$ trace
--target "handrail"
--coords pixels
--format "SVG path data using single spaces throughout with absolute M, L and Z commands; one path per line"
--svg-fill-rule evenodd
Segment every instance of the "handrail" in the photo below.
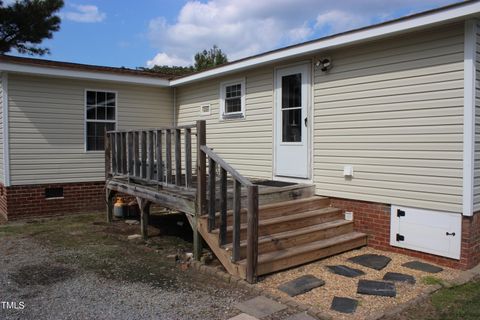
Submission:
M 112 130 L 105 133 L 105 172 L 106 178 L 119 177 L 142 182 L 150 185 L 174 187 L 189 190 L 193 189 L 192 150 L 192 129 L 195 130 L 196 125 L 187 125 L 183 126 L 145 129 Z
M 206 144 L 206 123 L 203 121 L 197 121 L 197 184 L 198 192 L 197 199 L 198 203 L 197 210 L 197 215 L 203 215 L 208 213 L 208 231 L 210 232 L 216 228 L 217 199 L 216 194 L 216 168 L 220 166 L 220 195 L 219 244 L 220 246 L 224 246 L 227 242 L 227 225 L 228 221 L 227 216 L 228 201 L 227 190 L 227 174 L 230 175 L 233 181 L 233 204 L 232 235 L 231 239 L 232 243 L 232 262 L 240 261 L 241 219 L 241 187 L 247 188 L 247 245 L 246 268 L 246 280 L 251 283 L 256 282 L 257 276 L 258 254 L 258 186 L 243 176 L 211 149 Z M 208 158 L 208 182 L 209 190 L 207 203 L 207 156 Z
M 207 156 L 213 160 L 230 174 L 231 174 L 233 178 L 234 178 L 246 187 L 249 187 L 254 185 L 251 181 L 241 175 L 237 170 L 232 167 L 227 163 L 217 154 L 210 148 L 206 145 L 204 145 L 199 148 L 207 155 Z
M 149 128 L 135 129 L 125 129 L 111 130 L 106 132 L 107 134 L 114 133 L 119 133 L 123 132 L 128 133 L 128 132 L 145 131 L 167 130 L 184 129 L 192 129 L 196 128 L 196 124 L 192 124 L 194 125 L 184 125 L 180 126 L 164 127 Z

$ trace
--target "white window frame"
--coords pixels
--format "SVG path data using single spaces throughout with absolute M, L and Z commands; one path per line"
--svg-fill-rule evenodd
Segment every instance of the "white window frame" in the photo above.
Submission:
M 220 120 L 229 120 L 244 119 L 246 115 L 245 114 L 245 78 L 231 80 L 220 83 L 220 109 L 219 116 Z M 235 85 L 241 85 L 241 111 L 237 112 L 229 112 L 227 117 L 225 114 L 225 110 L 226 86 L 232 86 Z
M 94 89 L 86 88 L 84 91 L 84 153 L 104 153 L 104 150 L 87 150 L 87 123 L 90 122 L 115 123 L 115 129 L 117 129 L 118 109 L 118 91 L 114 90 L 102 89 Z M 87 119 L 87 92 L 91 91 L 96 92 L 115 93 L 115 120 L 103 120 L 91 119 Z

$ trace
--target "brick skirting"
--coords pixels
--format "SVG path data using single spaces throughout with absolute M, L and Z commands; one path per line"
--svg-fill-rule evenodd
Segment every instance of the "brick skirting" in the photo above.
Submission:
M 354 227 L 356 231 L 362 232 L 368 234 L 368 245 L 377 249 L 396 252 L 423 259 L 442 265 L 458 269 L 469 269 L 480 263 L 480 212 L 475 213 L 473 217 L 468 217 L 464 216 L 462 219 L 462 231 L 461 254 L 460 260 L 451 259 L 435 255 L 402 248 L 394 247 L 390 245 L 390 205 L 384 204 L 361 201 L 335 198 L 331 198 L 331 205 L 346 211 L 350 211 L 354 212 Z
M 96 182 L 73 183 L 57 184 L 50 184 L 28 185 L 4 187 L 0 184 L 0 223 L 4 222 L 8 219 L 10 221 L 26 218 L 30 218 L 46 216 L 65 215 L 69 214 L 97 210 L 103 210 L 105 207 L 105 202 L 104 181 Z M 45 199 L 45 188 L 59 188 L 63 188 L 63 197 L 59 198 Z

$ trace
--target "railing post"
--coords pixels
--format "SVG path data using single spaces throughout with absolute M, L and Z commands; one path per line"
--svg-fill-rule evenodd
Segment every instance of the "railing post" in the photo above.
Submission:
M 195 218 L 194 233 L 194 256 L 195 260 L 200 260 L 202 252 L 202 240 L 199 233 L 198 228 L 198 223 L 200 215 L 206 212 L 206 155 L 200 150 L 201 146 L 206 145 L 206 122 L 203 120 L 199 120 L 196 122 L 197 142 L 197 159 L 196 163 L 197 169 L 197 205 Z
M 107 179 L 111 177 L 111 152 L 110 135 L 105 131 L 104 139 L 105 153 L 105 180 L 109 180 Z
M 227 171 L 223 168 L 221 168 L 220 181 L 220 215 L 219 238 L 219 245 L 222 246 L 226 244 L 227 240 L 227 195 Z
M 168 184 L 172 184 L 172 156 L 171 135 L 171 130 L 167 129 L 165 134 L 166 140 L 166 183 Z
M 191 138 L 191 130 L 192 129 L 189 128 L 185 129 L 185 184 L 187 188 L 191 188 L 192 186 L 192 159 Z
M 154 132 L 149 130 L 147 135 L 148 137 L 148 172 L 147 179 L 151 181 L 153 181 L 155 178 L 154 174 L 155 170 L 154 163 L 155 160 L 154 155 Z
M 163 153 L 162 146 L 162 131 L 157 129 L 156 134 L 156 146 L 157 152 L 156 150 L 157 168 L 157 182 L 162 184 L 163 180 L 163 158 L 162 151 Z
M 258 250 L 258 185 L 248 186 L 248 202 L 247 225 L 247 255 L 246 278 L 247 282 L 251 283 L 255 283 L 257 279 Z
M 206 145 L 206 122 L 203 120 L 199 120 L 197 123 L 197 193 L 198 191 L 197 200 L 197 214 L 201 215 L 206 212 L 206 190 L 207 186 L 206 179 L 206 155 L 201 149 L 202 146 Z
M 147 136 L 146 131 L 141 131 L 141 178 L 145 180 L 147 177 Z
M 234 180 L 233 203 L 233 223 L 232 246 L 232 261 L 235 262 L 240 260 L 240 242 L 241 238 L 240 236 L 241 214 L 241 184 L 235 178 Z
M 216 210 L 216 164 L 213 159 L 209 158 L 209 178 L 208 176 L 209 181 L 208 186 L 209 184 L 209 190 L 208 213 L 208 231 L 210 232 L 216 228 L 216 216 L 215 218 Z
M 125 175 L 127 174 L 128 167 L 127 166 L 127 149 L 126 132 L 122 132 L 121 135 L 121 156 L 122 170 L 122 174 Z
M 181 153 L 181 130 L 176 128 L 174 133 L 175 145 L 175 182 L 177 186 L 181 185 L 182 168 Z

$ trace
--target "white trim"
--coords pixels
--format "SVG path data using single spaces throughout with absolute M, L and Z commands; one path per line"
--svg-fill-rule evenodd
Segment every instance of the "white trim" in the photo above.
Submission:
M 9 110 L 8 87 L 8 73 L 2 71 L 2 110 L 3 132 L 3 168 L 4 182 L 4 186 L 7 187 L 11 186 L 10 173 L 10 164 L 9 141 L 10 143 L 9 136 Z
M 246 82 L 245 78 L 237 78 L 239 79 L 234 79 L 226 81 L 220 83 L 220 97 L 219 106 L 220 104 L 219 113 L 219 118 L 221 121 L 232 120 L 240 120 L 246 118 L 246 110 L 245 106 L 246 102 L 245 98 L 246 94 L 246 87 L 245 89 Z M 227 114 L 232 115 L 238 115 L 238 117 L 234 117 L 230 118 L 228 116 L 224 118 L 225 110 L 225 88 L 228 86 L 238 85 L 239 83 L 241 86 L 241 112 L 231 112 Z
M 463 127 L 464 131 L 463 136 L 463 195 L 462 199 L 463 205 L 463 215 L 469 216 L 473 216 L 474 180 L 474 171 L 475 125 L 475 106 L 476 72 L 475 68 L 476 58 L 476 39 L 477 25 L 476 20 L 466 20 L 465 25 L 464 54 L 464 106 Z
M 80 79 L 111 81 L 127 83 L 148 85 L 164 87 L 168 87 L 170 83 L 169 80 L 145 76 L 123 75 L 119 75 L 100 71 L 98 72 L 82 71 L 65 69 L 44 67 L 35 66 L 10 63 L 0 62 L 0 71 L 6 71 L 10 72 L 43 75 L 57 77 L 62 77 Z
M 473 2 L 451 8 L 395 22 L 366 29 L 351 32 L 346 34 L 335 36 L 277 51 L 254 57 L 213 69 L 174 80 L 170 81 L 171 86 L 190 83 L 195 81 L 226 74 L 261 65 L 317 52 L 318 51 L 365 41 L 386 37 L 395 34 L 403 33 L 424 27 L 429 27 L 440 23 L 444 23 L 460 19 L 464 19 L 477 14 L 480 10 L 480 2 Z
M 84 109 L 84 152 L 88 154 L 91 153 L 104 153 L 104 150 L 87 150 L 87 122 L 94 122 L 111 123 L 115 123 L 115 129 L 119 128 L 118 127 L 118 109 L 119 111 L 118 104 L 118 91 L 114 90 L 102 89 L 97 89 L 85 88 L 84 91 L 84 105 L 83 103 Z M 90 91 L 96 92 L 115 93 L 115 120 L 107 120 L 87 119 L 87 92 Z

